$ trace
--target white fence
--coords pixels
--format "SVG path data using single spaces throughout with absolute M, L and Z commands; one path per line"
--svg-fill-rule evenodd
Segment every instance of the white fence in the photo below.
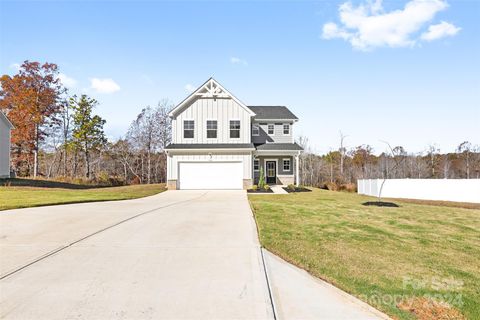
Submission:
M 435 200 L 448 201 L 465 202 L 480 203 L 480 179 L 387 179 L 384 183 L 381 196 L 388 198 L 402 198 L 428 200 Z M 363 179 L 357 181 L 358 193 L 378 197 L 383 179 Z

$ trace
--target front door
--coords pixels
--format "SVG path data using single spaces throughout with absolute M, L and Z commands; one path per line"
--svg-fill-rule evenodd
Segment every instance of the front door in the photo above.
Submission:
M 274 161 L 266 161 L 266 182 L 269 184 L 275 184 L 276 182 L 276 162 Z

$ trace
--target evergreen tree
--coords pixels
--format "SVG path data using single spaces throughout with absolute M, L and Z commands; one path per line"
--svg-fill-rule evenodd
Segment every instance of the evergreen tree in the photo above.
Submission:
M 72 138 L 75 148 L 79 149 L 84 153 L 85 163 L 85 174 L 86 178 L 91 178 L 90 165 L 90 153 L 105 145 L 106 139 L 103 128 L 106 121 L 99 116 L 93 114 L 93 109 L 98 103 L 95 99 L 91 98 L 84 94 L 78 99 L 76 95 L 70 98 L 70 105 L 73 111 L 73 123 Z

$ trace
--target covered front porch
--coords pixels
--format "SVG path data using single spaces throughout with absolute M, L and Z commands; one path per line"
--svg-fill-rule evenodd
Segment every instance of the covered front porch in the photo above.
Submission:
M 253 155 L 253 180 L 254 184 L 258 184 L 261 172 L 263 173 L 266 183 L 270 185 L 284 185 L 295 184 L 296 186 L 300 185 L 299 172 L 299 159 L 300 151 L 284 151 L 280 152 L 264 151 L 255 151 Z

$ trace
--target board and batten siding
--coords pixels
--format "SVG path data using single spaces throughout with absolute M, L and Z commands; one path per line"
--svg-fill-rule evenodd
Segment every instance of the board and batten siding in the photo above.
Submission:
M 273 122 L 257 121 L 253 121 L 252 124 L 258 124 L 260 127 L 260 131 L 259 136 L 252 136 L 252 142 L 256 144 L 271 143 L 294 143 L 293 134 L 293 129 L 294 123 L 286 121 L 284 122 Z M 290 124 L 290 135 L 283 135 L 283 124 Z M 268 124 L 274 124 L 274 135 L 268 135 Z
M 167 180 L 178 180 L 178 163 L 181 162 L 243 162 L 243 179 L 252 179 L 252 159 L 251 152 L 236 153 L 232 152 L 227 153 L 223 152 L 215 152 L 210 155 L 203 153 L 176 154 L 172 155 L 168 155 L 167 160 Z
M 244 108 L 232 99 L 211 99 L 199 98 L 193 102 L 190 106 L 186 107 L 182 112 L 172 119 L 173 143 L 183 144 L 194 143 L 210 144 L 221 143 L 251 143 L 251 116 Z M 183 134 L 183 120 L 195 120 L 194 139 L 184 139 Z M 217 120 L 217 139 L 207 139 L 207 127 L 206 129 L 207 120 Z M 240 138 L 230 138 L 230 120 L 240 120 Z
M 6 124 L 4 120 L 0 118 L 0 178 L 10 177 L 10 127 Z

